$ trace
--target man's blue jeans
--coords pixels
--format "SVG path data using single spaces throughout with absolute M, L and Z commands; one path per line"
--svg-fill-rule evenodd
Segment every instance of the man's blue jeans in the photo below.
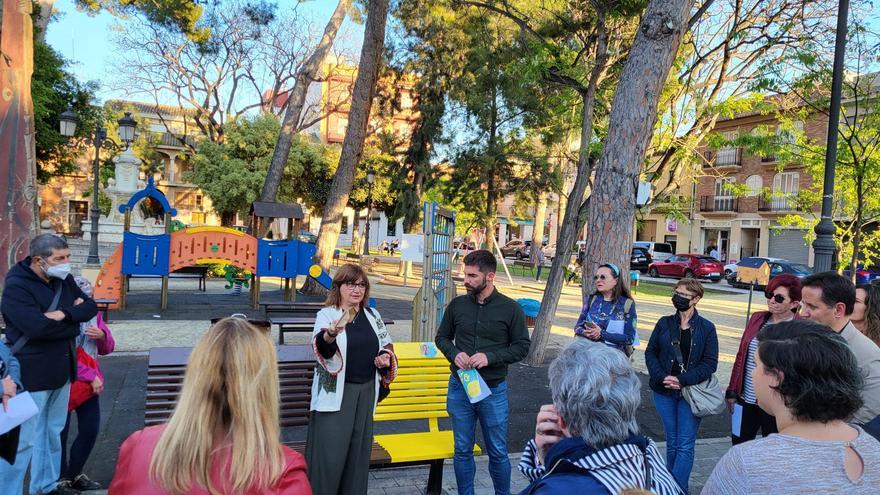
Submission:
M 70 385 L 69 383 L 61 388 L 30 393 L 39 410 L 36 415 L 21 425 L 20 437 L 16 460 L 14 466 L 0 459 L 0 494 L 21 494 L 27 468 L 31 463 L 29 494 L 44 494 L 54 490 L 60 475 L 61 447 L 60 435 L 66 423 Z
M 479 420 L 489 459 L 489 472 L 492 479 L 496 495 L 510 495 L 511 466 L 508 458 L 507 437 L 509 412 L 506 380 L 494 387 L 490 387 L 492 394 L 476 404 L 471 404 L 457 374 L 452 374 L 448 385 L 447 408 L 452 424 L 454 437 L 454 454 L 453 463 L 459 495 L 474 495 L 475 462 L 473 456 L 473 448 L 475 441 L 476 422 Z
M 689 480 L 694 461 L 695 443 L 701 419 L 693 415 L 690 406 L 682 396 L 676 397 L 653 392 L 653 397 L 656 409 L 662 420 L 666 434 L 666 445 L 667 467 L 680 487 L 687 493 Z

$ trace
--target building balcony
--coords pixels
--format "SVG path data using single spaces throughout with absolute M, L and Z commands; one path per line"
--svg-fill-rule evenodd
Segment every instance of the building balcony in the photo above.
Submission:
M 739 211 L 739 199 L 734 197 L 725 196 L 721 197 L 715 196 L 700 196 L 699 211 L 702 213 L 735 213 Z
M 764 213 L 781 213 L 798 212 L 803 210 L 798 203 L 796 195 L 786 195 L 767 198 L 763 197 L 759 198 L 758 211 Z
M 197 145 L 195 136 L 176 134 L 168 132 L 161 133 L 153 133 L 157 140 L 157 146 L 180 148 L 182 149 L 189 147 L 195 148 Z
M 723 169 L 740 168 L 742 165 L 742 148 L 728 148 L 710 152 L 709 155 L 710 160 L 704 165 L 704 168 L 712 168 Z

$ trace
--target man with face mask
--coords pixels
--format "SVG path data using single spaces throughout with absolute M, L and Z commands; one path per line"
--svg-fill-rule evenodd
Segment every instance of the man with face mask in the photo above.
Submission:
M 447 408 L 453 427 L 455 452 L 453 462 L 459 494 L 472 495 L 474 491 L 475 464 L 473 456 L 476 422 L 479 420 L 489 456 L 489 471 L 497 495 L 509 495 L 511 468 L 507 452 L 507 427 L 509 415 L 506 378 L 508 366 L 523 359 L 529 350 L 530 341 L 523 311 L 516 301 L 499 293 L 494 286 L 497 263 L 491 252 L 484 250 L 470 252 L 464 259 L 465 286 L 468 293 L 453 299 L 446 308 L 434 342 L 451 363 L 451 375 L 448 387 Z M 492 394 L 472 405 L 457 373 L 459 369 L 476 369 Z
M 11 268 L 6 277 L 0 310 L 6 323 L 6 341 L 20 364 L 22 385 L 31 395 L 40 412 L 21 426 L 19 446 L 14 466 L 0 459 L 0 494 L 22 494 L 25 472 L 31 463 L 29 494 L 70 494 L 78 491 L 56 485 L 60 472 L 61 443 L 60 434 L 66 422 L 70 383 L 77 377 L 75 339 L 79 334 L 79 323 L 88 321 L 98 313 L 96 303 L 80 290 L 70 273 L 70 251 L 65 240 L 52 234 L 36 236 L 30 243 L 29 256 Z

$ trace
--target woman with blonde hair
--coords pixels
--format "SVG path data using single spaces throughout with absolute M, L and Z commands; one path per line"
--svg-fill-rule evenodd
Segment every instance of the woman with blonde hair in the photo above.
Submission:
M 145 428 L 131 435 L 122 445 L 114 478 L 109 489 L 110 494 L 167 495 L 233 495 L 282 494 L 311 495 L 303 456 L 280 444 L 279 409 L 279 388 L 276 350 L 268 333 L 239 318 L 225 318 L 214 324 L 195 346 L 190 357 L 179 400 L 167 424 Z
M 313 343 L 318 362 L 313 380 L 306 452 L 309 480 L 315 492 L 321 495 L 347 495 L 366 494 L 368 485 L 368 475 L 373 438 L 373 414 L 380 395 L 380 384 L 386 385 L 394 379 L 397 367 L 390 336 L 378 312 L 368 307 L 370 282 L 360 265 L 347 264 L 341 267 L 334 277 L 325 307 L 317 313 L 313 334 Z

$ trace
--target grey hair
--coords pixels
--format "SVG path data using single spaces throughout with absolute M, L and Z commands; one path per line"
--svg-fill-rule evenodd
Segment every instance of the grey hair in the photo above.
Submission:
M 621 443 L 631 435 L 639 432 L 635 414 L 641 400 L 641 383 L 623 352 L 612 348 L 602 343 L 593 342 L 586 339 L 578 339 L 569 344 L 551 364 L 548 373 L 552 399 L 557 412 L 565 422 L 570 435 L 581 436 L 588 445 L 600 449 Z
M 42 234 L 35 237 L 30 241 L 29 250 L 29 256 L 33 257 L 38 256 L 43 258 L 47 258 L 51 256 L 55 250 L 68 249 L 68 245 L 64 239 L 54 234 Z

